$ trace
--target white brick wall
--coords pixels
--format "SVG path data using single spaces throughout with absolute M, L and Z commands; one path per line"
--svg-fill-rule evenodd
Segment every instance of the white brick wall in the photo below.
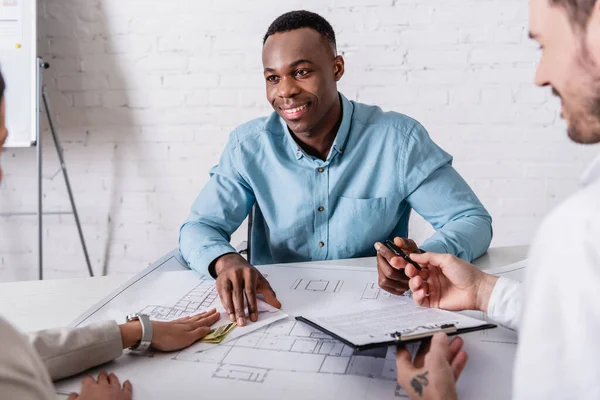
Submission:
M 208 169 L 216 162 L 232 128 L 249 119 L 269 113 L 261 71 L 261 38 L 272 20 L 285 11 L 303 7 L 320 13 L 332 23 L 338 35 L 339 50 L 345 55 L 347 72 L 339 87 L 348 97 L 405 113 L 418 119 L 428 128 L 433 138 L 455 157 L 455 164 L 494 216 L 495 245 L 528 244 L 541 217 L 577 187 L 577 176 L 599 147 L 585 148 L 569 143 L 563 123 L 557 118 L 558 103 L 546 89 L 533 88 L 534 65 L 539 55 L 536 45 L 527 39 L 527 2 L 522 0 L 313 0 L 280 2 L 261 0 L 40 0 L 40 50 L 52 67 L 46 77 L 87 239 L 96 272 L 135 272 L 176 246 L 178 227 L 186 216 L 193 199 L 208 177 Z M 0 281 L 36 278 L 36 228 L 34 216 L 0 217 Z M 85 266 L 71 215 L 49 215 L 44 220 L 46 277 L 85 276 Z M 11 149 L 2 156 L 8 174 L 0 189 L 0 212 L 26 212 L 35 210 L 35 158 L 34 149 Z M 45 204 L 47 212 L 69 211 L 69 203 L 49 136 L 46 141 Z M 413 220 L 413 236 L 420 240 L 431 231 L 421 220 Z M 234 242 L 241 241 L 244 234 L 237 234 Z

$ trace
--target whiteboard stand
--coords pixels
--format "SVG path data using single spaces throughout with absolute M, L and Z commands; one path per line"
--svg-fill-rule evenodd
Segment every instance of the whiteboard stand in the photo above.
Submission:
M 37 133 L 37 156 L 38 178 L 38 246 L 39 268 L 39 279 L 43 280 L 43 228 L 42 222 L 43 217 L 42 168 L 42 134 L 39 113 L 41 112 L 40 103 L 40 98 L 43 100 L 45 112 L 58 156 L 65 183 L 68 193 L 79 236 L 90 276 L 94 276 L 86 244 L 72 191 L 65 161 L 64 162 L 63 150 L 54 125 L 45 85 L 43 83 L 43 70 L 49 68 L 49 64 L 43 61 L 42 57 L 38 57 L 37 76 L 38 93 L 37 102 L 38 117 L 36 125 Z

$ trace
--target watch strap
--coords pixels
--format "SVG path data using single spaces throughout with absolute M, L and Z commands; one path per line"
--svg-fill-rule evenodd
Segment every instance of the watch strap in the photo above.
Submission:
M 140 341 L 135 345 L 129 348 L 130 350 L 138 352 L 143 352 L 147 350 L 150 346 L 152 341 L 153 333 L 152 323 L 149 316 L 145 314 L 138 314 L 136 319 L 140 322 L 142 330 L 142 337 Z

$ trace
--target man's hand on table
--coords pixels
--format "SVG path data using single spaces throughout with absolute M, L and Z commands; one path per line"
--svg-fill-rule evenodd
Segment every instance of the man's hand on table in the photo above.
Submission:
M 378 283 L 381 288 L 390 293 L 397 295 L 401 295 L 409 289 L 408 283 L 409 279 L 403 270 L 410 264 L 401 257 L 397 256 L 383 244 L 379 242 L 374 244 L 377 252 Z M 419 248 L 413 240 L 404 238 L 394 238 L 394 243 L 404 251 L 408 255 L 415 253 L 420 253 Z
M 221 256 L 216 262 L 215 267 L 215 271 L 217 275 L 216 286 L 222 304 L 229 316 L 230 320 L 241 326 L 246 325 L 246 320 L 247 316 L 245 310 L 247 304 L 248 312 L 250 321 L 255 322 L 258 320 L 258 315 L 257 294 L 262 294 L 267 303 L 277 308 L 281 308 L 281 303 L 278 301 L 275 293 L 268 282 L 258 270 L 237 253 L 231 253 Z

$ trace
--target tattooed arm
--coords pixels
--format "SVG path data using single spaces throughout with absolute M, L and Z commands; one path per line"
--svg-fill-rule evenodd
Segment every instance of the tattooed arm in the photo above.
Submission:
M 447 335 L 443 333 L 438 333 L 429 341 L 424 341 L 415 359 L 411 363 L 411 356 L 406 348 L 399 348 L 397 354 L 397 376 L 399 385 L 405 390 L 412 400 L 436 400 L 440 399 L 449 400 L 457 400 L 456 383 L 467 362 L 467 353 L 462 350 L 463 342 L 461 338 L 456 337 L 449 344 Z

